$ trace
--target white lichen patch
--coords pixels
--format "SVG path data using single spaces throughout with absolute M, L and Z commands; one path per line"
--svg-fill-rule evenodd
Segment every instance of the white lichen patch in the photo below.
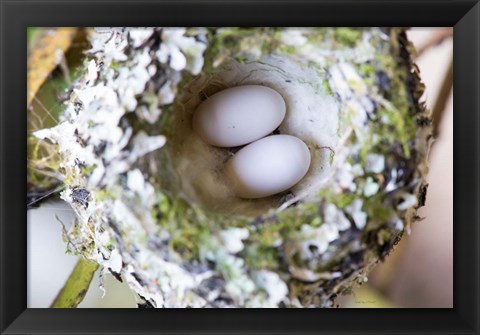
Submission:
M 365 167 L 366 172 L 379 173 L 383 172 L 383 171 L 385 167 L 385 159 L 383 155 L 372 153 L 371 153 L 366 156 Z
M 363 200 L 359 199 L 355 199 L 352 203 L 352 204 L 346 207 L 346 212 L 351 215 L 355 224 L 358 229 L 363 229 L 365 226 L 367 222 L 367 215 L 363 210 Z
M 324 214 L 324 219 L 326 224 L 336 227 L 338 231 L 343 231 L 349 229 L 351 226 L 350 221 L 346 218 L 345 214 L 334 205 L 329 203 L 325 207 L 323 212 Z
M 261 270 L 254 273 L 254 280 L 257 286 L 258 287 L 265 292 L 267 296 L 258 295 L 253 299 L 249 302 L 249 307 L 257 307 L 276 308 L 280 303 L 286 299 L 288 292 L 288 288 L 284 281 L 280 277 L 277 273 L 265 270 Z
M 249 234 L 248 230 L 244 228 L 229 228 L 231 229 L 221 231 L 220 236 L 223 244 L 226 250 L 230 253 L 234 254 L 239 252 L 243 250 L 244 246 L 242 241 L 248 238 Z
M 363 193 L 365 197 L 370 197 L 376 194 L 380 188 L 380 185 L 372 180 L 374 179 L 370 177 L 368 177 L 363 187 Z
M 317 252 L 321 254 L 325 252 L 332 241 L 336 240 L 339 236 L 339 228 L 332 224 L 324 224 L 317 228 L 312 227 L 309 225 L 303 225 L 300 233 L 302 242 L 301 243 L 301 254 L 304 260 L 311 259 Z M 311 249 L 313 245 L 316 249 Z

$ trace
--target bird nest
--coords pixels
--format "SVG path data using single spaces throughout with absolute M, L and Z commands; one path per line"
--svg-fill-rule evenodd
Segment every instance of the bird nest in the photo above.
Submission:
M 126 282 L 147 305 L 155 307 L 332 307 L 337 294 L 348 292 L 355 283 L 365 280 L 370 268 L 387 255 L 415 219 L 415 210 L 425 202 L 427 159 L 431 134 L 429 115 L 419 100 L 423 90 L 417 70 L 410 57 L 411 47 L 403 29 L 299 28 L 208 28 L 167 28 L 119 29 L 96 29 L 89 34 L 91 49 L 87 51 L 84 74 L 74 85 L 61 122 L 55 127 L 37 131 L 36 136 L 54 143 L 60 155 L 60 172 L 66 188 L 61 197 L 76 211 L 77 220 L 65 236 L 71 250 L 101 265 L 103 270 Z M 261 199 L 247 200 L 235 197 L 222 175 L 222 166 L 233 153 L 231 149 L 215 148 L 202 142 L 191 128 L 192 112 L 205 98 L 223 89 L 246 84 L 264 85 L 273 88 L 285 98 L 288 114 L 276 133 L 295 135 L 306 143 L 312 155 L 312 164 L 305 178 L 293 188 L 280 194 Z

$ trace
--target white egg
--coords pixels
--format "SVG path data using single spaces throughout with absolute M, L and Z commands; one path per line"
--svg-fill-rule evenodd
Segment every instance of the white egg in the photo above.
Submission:
M 231 147 L 240 146 L 257 140 L 267 135 L 277 128 L 285 117 L 286 109 L 286 105 L 283 98 L 279 93 L 272 89 L 264 86 L 254 85 L 248 85 L 244 86 L 238 86 L 221 91 L 208 98 L 198 106 L 194 113 L 192 123 L 193 129 L 203 140 L 209 144 L 220 147 Z
M 288 135 L 272 135 L 254 142 L 241 149 L 227 162 L 225 173 L 235 193 L 238 197 L 251 199 L 269 196 L 286 190 L 290 188 L 300 181 L 305 175 L 309 169 L 311 158 L 310 152 L 306 144 L 301 140 L 296 137 Z

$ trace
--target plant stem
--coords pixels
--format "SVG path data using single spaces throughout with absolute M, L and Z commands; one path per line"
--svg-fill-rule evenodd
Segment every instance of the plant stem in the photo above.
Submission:
M 81 257 L 61 290 L 51 305 L 50 308 L 76 308 L 80 302 L 84 299 L 95 272 L 99 266 L 98 264 L 87 260 Z

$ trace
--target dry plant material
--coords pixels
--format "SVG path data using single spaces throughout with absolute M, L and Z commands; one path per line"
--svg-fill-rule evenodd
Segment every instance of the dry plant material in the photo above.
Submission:
M 77 32 L 78 28 L 53 28 L 41 33 L 43 35 L 37 39 L 28 57 L 27 64 L 27 107 L 29 106 L 40 88 L 52 72 L 62 61 L 64 55 L 70 46 Z

